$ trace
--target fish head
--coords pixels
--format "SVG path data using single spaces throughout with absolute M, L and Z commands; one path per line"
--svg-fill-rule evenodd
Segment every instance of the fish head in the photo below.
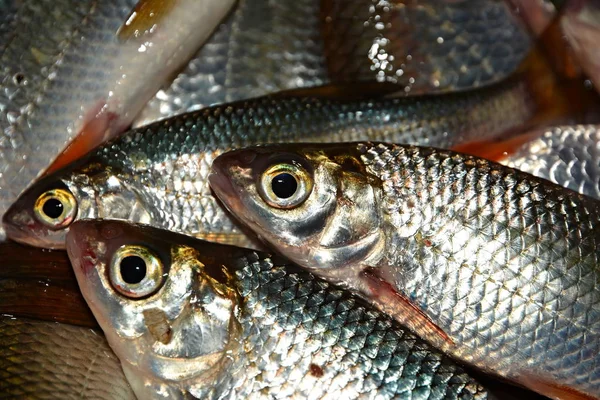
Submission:
M 135 188 L 129 185 L 131 174 L 126 174 L 93 159 L 81 159 L 71 166 L 60 170 L 39 180 L 23 193 L 4 215 L 3 224 L 9 238 L 21 243 L 38 247 L 54 249 L 65 249 L 66 235 L 73 223 L 80 219 L 102 218 L 121 219 L 133 219 L 140 222 L 148 222 L 149 212 L 142 204 L 143 202 Z
M 381 185 L 364 167 L 355 145 L 302 145 L 292 145 L 256 147 L 226 153 L 215 159 L 209 179 L 212 189 L 232 214 L 252 229 L 262 239 L 269 243 L 288 258 L 305 267 L 318 270 L 321 275 L 335 274 L 339 265 L 361 265 L 367 262 L 382 244 L 383 235 L 379 207 Z
M 227 354 L 233 354 L 240 345 L 238 338 L 240 329 L 237 320 L 239 298 L 228 270 L 223 266 L 222 257 L 232 255 L 220 248 L 214 251 L 209 248 L 205 253 L 187 244 L 188 238 L 168 232 L 115 220 L 83 220 L 74 223 L 67 236 L 67 249 L 81 292 L 104 332 L 110 345 L 121 361 L 134 390 L 140 395 L 145 387 L 157 391 L 168 391 L 178 382 L 185 388 L 185 381 L 202 375 L 218 376 L 218 368 L 228 362 Z M 208 378 L 199 380 L 207 383 Z

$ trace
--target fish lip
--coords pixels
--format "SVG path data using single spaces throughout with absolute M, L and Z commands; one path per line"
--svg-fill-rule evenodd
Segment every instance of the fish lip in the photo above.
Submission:
M 97 243 L 98 241 L 97 235 L 90 234 L 90 227 L 95 227 L 94 222 L 84 221 L 76 221 L 71 227 L 66 236 L 65 245 L 69 258 L 73 265 L 76 275 L 79 270 L 83 272 L 84 275 L 89 275 L 91 271 L 95 269 L 96 263 L 98 256 L 94 249 L 93 243 Z

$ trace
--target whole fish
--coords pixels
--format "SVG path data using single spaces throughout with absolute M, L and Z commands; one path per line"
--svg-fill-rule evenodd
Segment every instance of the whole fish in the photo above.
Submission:
M 87 158 L 38 182 L 19 199 L 4 216 L 4 226 L 10 238 L 23 243 L 50 248 L 64 248 L 66 231 L 74 220 L 86 218 L 101 218 L 126 219 L 184 233 L 213 241 L 251 247 L 256 246 L 238 227 L 212 195 L 207 181 L 212 160 L 221 153 L 233 148 L 263 143 L 309 141 L 320 142 L 368 139 L 445 146 L 498 134 L 521 124 L 532 116 L 536 108 L 528 90 L 521 81 L 515 80 L 494 87 L 456 94 L 413 97 L 338 100 L 314 95 L 274 95 L 213 107 L 182 115 L 128 132 L 91 153 Z
M 9 16 L 3 17 L 0 33 L 1 42 L 0 63 L 0 215 L 33 180 L 50 167 L 55 168 L 65 164 L 128 127 L 144 105 L 156 92 L 194 53 L 233 4 L 234 0 L 213 0 L 207 1 L 187 0 L 172 2 L 153 0 L 24 0 L 6 5 Z M 57 159 L 68 144 L 68 149 Z
M 0 392 L 2 398 L 37 399 L 105 399 L 134 400 L 135 396 L 124 375 L 118 359 L 111 350 L 101 332 L 97 332 L 88 328 L 77 327 L 64 324 L 13 317 L 3 314 L 0 318 Z
M 213 244 L 153 228 L 112 221 L 81 221 L 73 225 L 68 237 L 68 252 L 82 292 L 104 331 L 110 345 L 118 356 L 128 379 L 138 398 L 279 398 L 346 399 L 365 398 L 482 399 L 491 397 L 484 388 L 447 357 L 387 317 L 348 293 L 280 260 L 253 251 Z
M 525 23 L 507 1 L 487 0 L 468 0 L 450 1 L 428 0 L 415 1 L 409 0 L 381 1 L 349 0 L 327 0 L 322 2 L 323 31 L 328 69 L 333 82 L 346 81 L 375 80 L 383 82 L 393 82 L 404 86 L 406 92 L 416 93 L 463 90 L 498 82 L 514 72 L 531 48 L 532 41 Z
M 455 358 L 556 399 L 600 399 L 600 203 L 542 179 L 481 159 L 444 150 L 377 143 L 305 144 L 257 147 L 223 154 L 213 162 L 210 182 L 213 190 L 231 212 L 279 252 L 319 276 L 352 289 Z

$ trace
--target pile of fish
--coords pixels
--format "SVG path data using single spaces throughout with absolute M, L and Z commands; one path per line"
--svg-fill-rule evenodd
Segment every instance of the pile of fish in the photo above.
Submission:
M 1 82 L 0 87 L 0 214 L 6 239 L 0 246 L 0 392 L 7 397 L 134 399 L 166 398 L 449 399 L 600 399 L 600 133 L 596 39 L 600 37 L 600 8 L 592 1 L 522 1 L 240 0 L 170 1 L 154 0 L 15 0 L 0 3 Z

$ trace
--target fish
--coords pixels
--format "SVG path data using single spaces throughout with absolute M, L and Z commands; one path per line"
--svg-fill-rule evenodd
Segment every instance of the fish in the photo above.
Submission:
M 42 174 L 60 168 L 128 127 L 144 105 L 156 92 L 195 52 L 233 5 L 234 0 L 214 0 L 206 1 L 186 0 L 174 2 L 175 6 L 163 8 L 153 0 L 111 0 L 99 2 L 92 0 L 26 0 L 17 2 L 4 2 L 10 15 L 3 18 L 0 30 L 2 75 L 0 81 L 0 214 L 4 213 L 17 196 Z M 144 13 L 152 14 L 154 19 L 150 27 Z M 6 235 L 1 231 L 0 239 Z
M 184 233 L 211 241 L 255 248 L 259 245 L 235 224 L 210 192 L 208 177 L 212 160 L 221 153 L 233 148 L 271 142 L 379 140 L 440 146 L 444 147 L 488 136 L 494 136 L 520 125 L 536 114 L 537 106 L 524 82 L 517 78 L 493 87 L 452 94 L 388 98 L 377 96 L 362 98 L 359 92 L 344 92 L 345 97 L 340 97 L 332 86 L 313 89 L 301 89 L 212 107 L 181 115 L 127 132 L 74 164 L 37 182 L 14 203 L 4 216 L 3 225 L 10 238 L 21 243 L 48 248 L 64 248 L 66 231 L 75 220 L 89 218 L 126 219 Z
M 401 85 L 407 93 L 425 93 L 464 90 L 488 85 L 502 80 L 513 74 L 532 48 L 533 40 L 525 22 L 509 2 L 492 0 L 439 1 L 435 0 L 414 1 L 408 0 L 390 1 L 340 0 L 327 0 L 322 2 L 321 17 L 328 71 L 333 82 L 353 82 L 367 80 L 390 82 Z
M 86 328 L 71 325 L 25 318 L 19 318 L 3 313 L 0 317 L 0 392 L 4 398 L 51 399 L 106 399 L 135 400 L 136 398 L 125 377 L 118 359 L 111 350 L 101 332 Z
M 486 389 L 449 358 L 348 292 L 325 282 L 283 260 L 250 250 L 205 242 L 156 228 L 119 221 L 81 221 L 75 222 L 69 233 L 67 250 L 82 292 L 119 359 L 130 383 L 138 398 L 324 398 L 372 398 L 483 399 L 492 397 Z
M 468 155 L 434 148 L 367 142 L 344 144 L 294 144 L 254 147 L 225 153 L 214 160 L 209 180 L 212 189 L 228 210 L 274 250 L 331 283 L 343 285 L 407 326 L 435 346 L 464 363 L 519 384 L 554 399 L 597 399 L 600 389 L 600 202 L 520 171 Z
M 498 1 L 441 2 L 434 0 L 380 2 L 376 4 L 369 0 L 338 1 L 288 0 L 239 0 L 235 9 L 169 87 L 158 92 L 132 125 L 138 127 L 182 113 L 194 111 L 209 106 L 261 96 L 278 91 L 332 84 L 363 82 L 393 82 L 409 94 L 464 90 L 497 82 L 513 74 L 534 44 L 519 16 L 515 17 L 513 9 Z M 381 31 L 375 28 L 376 20 L 381 17 L 395 24 Z M 440 37 L 445 41 L 441 44 L 437 42 Z
M 509 153 L 505 153 L 498 161 L 502 164 L 551 181 L 577 192 L 600 200 L 600 151 L 599 147 L 600 139 L 600 128 L 596 125 L 572 125 L 558 126 L 532 132 L 528 134 L 534 138 Z
M 256 97 L 283 90 L 318 86 L 331 83 L 325 64 L 324 42 L 320 30 L 320 2 L 312 0 L 239 0 L 229 15 L 168 88 L 161 89 L 144 108 L 134 122 L 132 127 L 139 127 L 183 113 L 195 111 L 205 107 Z

